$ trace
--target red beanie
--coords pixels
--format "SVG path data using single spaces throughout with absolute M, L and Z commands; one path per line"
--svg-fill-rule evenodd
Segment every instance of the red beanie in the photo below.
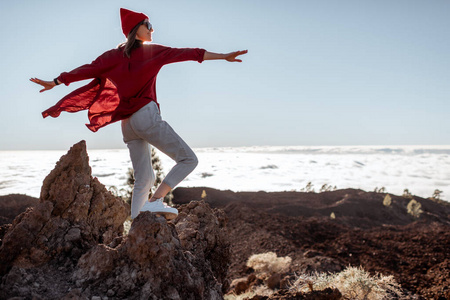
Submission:
M 145 15 L 146 14 L 136 12 L 122 8 L 120 8 L 120 13 L 122 28 L 124 35 L 127 37 L 131 30 L 139 23 L 144 20 L 149 18 Z

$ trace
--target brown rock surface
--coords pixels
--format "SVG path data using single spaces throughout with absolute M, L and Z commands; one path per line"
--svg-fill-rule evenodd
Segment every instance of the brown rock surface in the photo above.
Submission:
M 408 198 L 392 195 L 392 204 L 388 206 L 383 205 L 384 194 L 351 189 L 320 193 L 282 192 L 240 192 L 222 191 L 209 188 L 198 188 L 177 188 L 174 192 L 174 203 L 184 203 L 189 199 L 200 197 L 205 189 L 208 204 L 214 208 L 223 208 L 227 214 L 232 250 L 232 262 L 229 273 L 230 280 L 247 276 L 254 271 L 245 266 L 249 257 L 254 254 L 272 251 L 279 256 L 290 256 L 292 260 L 290 271 L 298 273 L 323 272 L 337 272 L 349 265 L 360 266 L 372 273 L 379 272 L 385 275 L 393 275 L 406 291 L 428 299 L 448 299 L 450 266 L 450 205 L 418 197 L 413 198 L 421 204 L 422 213 L 418 219 L 407 213 Z M 335 219 L 329 218 L 332 211 L 336 215 Z M 296 298 L 272 298 L 276 299 L 298 299 Z
M 122 200 L 111 195 L 96 178 L 92 178 L 84 141 L 75 145 L 59 160 L 54 169 L 45 179 L 38 204 L 17 216 L 4 235 L 0 249 L 0 274 L 4 279 L 1 288 L 8 291 L 9 295 L 13 295 L 15 290 L 22 294 L 30 290 L 25 283 L 27 278 L 37 291 L 53 287 L 53 283 L 47 283 L 45 279 L 49 274 L 53 274 L 56 278 L 67 278 L 64 274 L 84 252 L 99 243 L 109 243 L 115 238 L 121 236 L 123 231 L 123 223 L 127 216 L 129 208 Z M 62 288 L 67 285 L 61 284 Z
M 229 286 L 229 282 L 227 277 L 231 256 L 231 247 L 226 226 L 227 222 L 227 218 L 223 210 L 217 209 L 211 209 L 210 206 L 203 201 L 192 201 L 189 204 L 179 207 L 179 215 L 174 221 L 182 247 L 193 254 L 198 260 L 203 261 L 210 267 L 216 279 L 222 286 L 223 291 L 227 290 Z
M 129 206 L 106 190 L 96 178 L 92 178 L 85 143 L 81 142 L 72 147 L 60 160 L 44 181 L 39 203 L 16 217 L 13 222 L 2 227 L 4 231 L 3 242 L 0 248 L 0 300 L 15 297 L 22 299 L 115 299 L 222 299 L 222 289 L 228 288 L 227 271 L 230 261 L 230 251 L 225 216 L 223 211 L 211 208 L 202 201 L 190 203 L 179 207 L 180 214 L 173 222 L 169 222 L 148 212 L 140 214 L 134 221 L 127 236 L 123 236 L 123 224 L 129 213 Z
M 207 250 L 214 252 L 214 247 L 227 241 L 219 240 L 212 241 L 221 230 L 218 226 L 219 222 L 208 205 L 203 202 L 194 202 L 181 208 L 184 213 L 177 217 L 174 223 L 168 222 L 164 219 L 148 212 L 142 213 L 134 220 L 128 235 L 114 248 L 101 244 L 94 247 L 79 259 L 76 272 L 72 276 L 77 286 L 85 290 L 89 288 L 100 296 L 112 296 L 119 299 L 222 299 L 222 284 L 215 278 L 216 272 L 211 268 L 212 262 Z M 178 238 L 177 224 L 183 224 L 187 228 L 192 228 L 201 223 L 205 224 L 210 222 L 217 225 L 208 232 L 201 226 L 196 229 L 196 233 L 192 240 L 194 244 L 202 245 L 207 240 L 211 241 L 210 248 L 184 248 L 184 242 Z M 219 270 L 226 269 L 229 263 L 229 257 L 220 257 L 216 255 L 212 255 Z M 179 236 L 186 236 L 181 228 Z M 191 220 L 198 213 L 198 220 Z
M 39 202 L 34 208 L 30 208 L 15 219 L 11 227 L 4 236 L 2 245 L 0 249 L 0 259 L 2 263 L 0 270 L 0 275 L 4 275 L 12 266 L 23 267 L 37 266 L 61 255 L 77 258 L 87 249 L 99 243 L 109 243 L 116 237 L 121 235 L 123 230 L 123 223 L 128 214 L 128 208 L 121 200 L 108 193 L 105 188 L 96 178 L 92 178 L 84 141 L 73 146 L 67 154 L 63 156 L 49 175 L 45 178 Z
M 39 199 L 25 195 L 19 194 L 9 194 L 11 195 L 0 196 L 0 225 L 11 224 L 15 217 L 26 210 L 29 207 L 33 207 L 39 203 Z

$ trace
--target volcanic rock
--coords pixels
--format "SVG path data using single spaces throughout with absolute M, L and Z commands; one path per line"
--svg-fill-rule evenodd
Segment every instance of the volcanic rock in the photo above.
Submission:
M 180 215 L 171 222 L 148 212 L 141 213 L 133 222 L 128 235 L 123 236 L 123 224 L 130 212 L 129 206 L 121 199 L 111 194 L 97 179 L 91 176 L 85 141 L 74 145 L 60 160 L 55 168 L 44 180 L 39 203 L 17 216 L 12 223 L 3 227 L 5 232 L 0 250 L 0 299 L 18 298 L 23 299 L 169 299 L 222 299 L 222 289 L 228 288 L 227 271 L 230 261 L 230 249 L 224 212 L 217 209 L 212 210 L 204 201 L 194 202 L 179 207 Z
M 227 290 L 229 286 L 229 280 L 227 280 L 227 276 L 231 258 L 231 249 L 230 240 L 228 236 L 227 223 L 228 220 L 223 210 L 219 209 L 211 209 L 210 206 L 203 201 L 191 201 L 189 204 L 179 207 L 179 215 L 174 221 L 182 247 L 194 255 L 197 259 L 206 263 L 211 269 L 215 278 L 222 286 L 223 291 Z
M 19 194 L 9 194 L 11 195 L 0 196 L 0 225 L 11 224 L 15 217 L 16 217 L 21 213 L 25 211 L 29 207 L 33 207 L 39 203 L 39 199 L 25 195 Z
M 289 274 L 307 274 L 317 272 L 339 272 L 349 265 L 363 268 L 371 274 L 393 275 L 406 294 L 416 299 L 449 299 L 450 250 L 450 203 L 414 196 L 403 197 L 390 194 L 390 205 L 385 204 L 386 193 L 369 192 L 353 189 L 349 189 L 318 193 L 296 192 L 240 192 L 224 191 L 203 187 L 177 188 L 173 193 L 174 197 L 173 202 L 177 204 L 185 203 L 191 198 L 206 195 L 207 202 L 211 207 L 224 209 L 229 220 L 227 224 L 230 233 L 232 262 L 228 275 L 231 280 L 247 276 L 254 271 L 246 267 L 246 262 L 252 254 L 274 252 L 279 256 L 288 256 L 292 258 Z M 421 214 L 414 216 L 407 211 L 412 197 L 421 205 Z M 291 295 L 274 295 L 273 299 L 304 299 Z M 235 280 L 231 288 L 235 288 L 238 281 L 244 280 Z M 334 219 L 329 216 L 333 211 L 335 215 Z
M 87 155 L 85 142 L 82 141 L 71 148 L 67 154 L 61 157 L 56 166 L 45 179 L 41 191 L 39 203 L 34 208 L 30 208 L 16 218 L 5 235 L 0 250 L 0 259 L 2 263 L 0 270 L 0 275 L 6 274 L 13 266 L 27 268 L 37 266 L 61 257 L 70 257 L 76 260 L 86 250 L 99 243 L 109 243 L 115 238 L 122 235 L 124 222 L 128 214 L 129 208 L 122 200 L 111 195 L 97 179 L 92 177 Z
M 105 296 L 113 296 L 118 299 L 222 299 L 222 284 L 216 279 L 209 259 L 205 259 L 205 252 L 196 253 L 184 248 L 178 237 L 177 229 L 174 224 L 149 212 L 143 212 L 133 222 L 129 233 L 118 246 L 114 248 L 101 244 L 94 247 L 79 259 L 76 270 L 72 277 L 77 286 L 85 290 L 89 288 L 98 295 Z M 182 207 L 186 214 L 178 217 L 175 222 L 183 223 L 188 227 L 195 227 L 185 217 L 195 212 L 190 211 L 188 207 Z M 229 257 L 220 257 L 215 255 L 221 268 L 225 268 L 229 263 Z M 215 238 L 209 234 L 204 235 L 197 233 L 197 241 L 201 244 L 204 239 L 211 239 Z M 198 217 L 203 222 L 211 220 L 218 225 L 218 219 L 209 214 L 206 218 Z M 210 210 L 205 203 L 199 203 L 191 204 L 204 211 Z M 224 242 L 220 240 L 219 245 Z

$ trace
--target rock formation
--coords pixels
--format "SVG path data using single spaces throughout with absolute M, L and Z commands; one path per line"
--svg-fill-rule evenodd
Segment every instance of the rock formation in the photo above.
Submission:
M 180 215 L 171 223 L 148 212 L 140 214 L 133 222 L 128 235 L 123 236 L 123 224 L 129 214 L 129 207 L 125 202 L 109 193 L 96 178 L 92 178 L 85 143 L 83 141 L 73 146 L 43 182 L 39 204 L 19 215 L 5 233 L 0 250 L 1 268 L 0 300 L 14 297 L 34 299 L 222 299 L 222 290 L 228 287 L 226 277 L 230 259 L 230 250 L 226 227 L 226 219 L 222 210 L 213 210 L 202 201 L 189 203 L 180 207 Z

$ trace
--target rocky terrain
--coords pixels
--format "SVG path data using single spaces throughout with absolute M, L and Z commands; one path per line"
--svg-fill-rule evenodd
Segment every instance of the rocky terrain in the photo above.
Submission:
M 283 192 L 268 193 L 264 192 L 241 192 L 223 191 L 207 188 L 177 188 L 174 192 L 174 203 L 183 204 L 191 199 L 200 198 L 202 194 L 210 207 L 223 209 L 229 218 L 228 227 L 230 235 L 232 258 L 228 277 L 231 280 L 251 275 L 253 271 L 246 267 L 246 261 L 253 254 L 273 251 L 279 256 L 288 256 L 292 258 L 290 273 L 331 272 L 339 272 L 349 265 L 362 267 L 373 274 L 377 272 L 387 275 L 393 275 L 405 290 L 405 294 L 417 295 L 411 298 L 434 299 L 450 299 L 450 207 L 448 203 L 412 196 L 405 197 L 392 195 L 387 199 L 385 193 L 366 192 L 353 189 L 341 190 L 319 193 Z M 419 215 L 415 216 L 408 212 L 408 206 L 413 199 L 420 204 Z M 411 209 L 418 207 L 409 205 Z
M 254 296 L 250 299 L 343 299 L 338 289 L 328 289 L 305 293 L 288 289 L 298 274 L 308 274 L 312 272 L 339 272 L 350 266 L 361 266 L 371 274 L 380 273 L 394 276 L 403 289 L 405 299 L 450 299 L 450 208 L 448 204 L 409 195 L 397 196 L 351 189 L 319 193 L 283 192 L 274 193 L 221 191 L 208 188 L 175 188 L 173 201 L 179 210 L 179 216 L 171 222 L 150 213 L 142 213 L 133 221 L 129 234 L 124 234 L 124 221 L 129 217 L 129 207 L 125 202 L 109 193 L 97 179 L 92 177 L 85 142 L 80 142 L 72 147 L 45 179 L 39 199 L 20 195 L 0 196 L 0 299 L 223 299 L 225 294 L 245 292 L 260 283 L 275 291 L 271 296 Z M 264 280 L 257 278 L 255 270 L 246 264 L 251 255 L 269 252 L 291 259 L 289 268 Z
M 179 216 L 171 223 L 148 212 L 140 214 L 133 222 L 127 236 L 123 235 L 123 224 L 129 214 L 129 207 L 125 202 L 109 193 L 96 178 L 92 178 L 85 143 L 81 142 L 72 147 L 68 153 L 60 159 L 55 168 L 44 181 L 39 202 L 16 217 L 13 222 L 2 226 L 0 253 L 0 299 L 193 299 L 222 299 L 223 291 L 228 288 L 226 277 L 230 260 L 229 241 L 225 226 L 226 218 L 223 211 L 212 209 L 201 200 L 179 207 Z M 4 210 L 5 220 L 14 210 Z M 12 197 L 2 197 L 1 202 L 10 202 Z

